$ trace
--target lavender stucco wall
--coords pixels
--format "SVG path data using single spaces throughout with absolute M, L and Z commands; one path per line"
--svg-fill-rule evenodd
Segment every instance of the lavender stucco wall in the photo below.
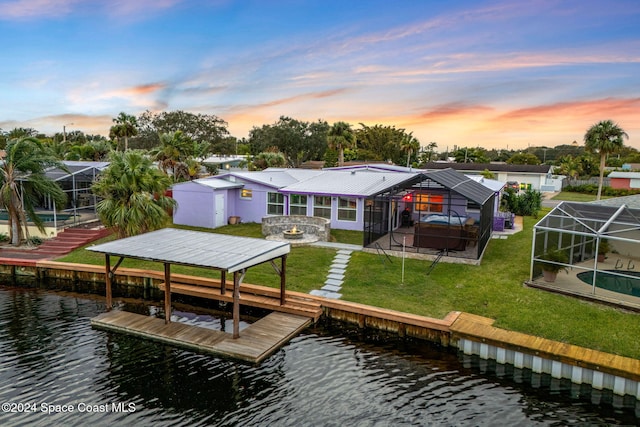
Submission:
M 177 206 L 174 211 L 173 220 L 175 224 L 205 227 L 210 228 L 215 228 L 215 207 L 214 205 L 215 191 L 211 188 L 192 182 L 188 182 L 173 187 L 173 198 L 177 201 Z
M 235 182 L 243 185 L 245 190 L 251 190 L 251 199 L 241 198 L 241 188 L 223 189 L 216 189 L 193 182 L 179 184 L 173 187 L 174 197 L 178 203 L 174 216 L 174 223 L 179 224 L 215 228 L 215 194 L 225 193 L 225 218 L 236 215 L 243 222 L 252 222 L 261 223 L 263 218 L 269 215 L 267 211 L 268 192 L 278 192 L 277 188 L 236 178 Z M 338 196 L 332 196 L 331 219 L 331 228 L 359 231 L 363 230 L 363 214 L 364 198 L 357 198 L 356 221 L 338 220 Z M 307 195 L 307 216 L 313 216 L 313 210 L 314 200 L 313 195 Z M 284 194 L 284 214 L 289 215 L 289 194 Z
M 261 223 L 263 217 L 267 216 L 267 194 L 270 192 L 278 192 L 277 188 L 267 186 L 251 182 L 243 182 L 238 180 L 235 182 L 242 182 L 245 190 L 251 190 L 252 194 L 251 199 L 245 199 L 241 198 L 241 189 L 236 189 L 229 192 L 229 199 L 234 202 L 229 204 L 229 215 L 239 216 L 242 222 L 252 222 Z

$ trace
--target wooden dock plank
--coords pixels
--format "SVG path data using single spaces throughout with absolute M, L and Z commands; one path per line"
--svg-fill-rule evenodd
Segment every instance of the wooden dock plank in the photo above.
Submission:
M 321 306 L 318 302 L 308 301 L 300 301 L 292 298 L 286 300 L 285 305 L 280 305 L 279 294 L 277 298 L 249 293 L 243 292 L 241 286 L 240 300 L 240 304 L 297 315 L 309 317 L 317 321 L 323 312 Z M 233 295 L 230 289 L 223 295 L 218 288 L 205 286 L 176 283 L 171 282 L 171 294 L 182 294 L 197 297 L 217 300 L 227 302 L 233 302 Z M 165 291 L 165 285 L 162 283 L 158 285 L 160 290 Z
M 163 319 L 121 311 L 113 311 L 103 313 L 91 319 L 91 325 L 96 328 L 119 332 L 176 346 L 226 357 L 234 358 L 254 363 L 259 363 L 279 349 L 311 323 L 311 318 L 284 313 L 274 312 L 261 319 L 242 330 L 239 338 L 234 339 L 232 334 L 224 332 L 178 322 L 165 323 Z

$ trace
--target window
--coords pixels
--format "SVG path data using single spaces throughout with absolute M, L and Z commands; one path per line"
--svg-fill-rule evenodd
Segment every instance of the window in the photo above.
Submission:
M 284 195 L 280 193 L 274 193 L 270 192 L 266 194 L 268 198 L 267 203 L 267 214 L 272 215 L 284 215 Z
M 303 195 L 291 194 L 290 197 L 290 215 L 302 215 L 307 216 L 307 196 Z
M 324 218 L 331 219 L 331 197 L 327 196 L 314 196 L 314 216 L 316 216 Z
M 444 195 L 425 194 L 419 193 L 415 195 L 415 211 L 439 212 L 443 212 Z
M 241 189 L 240 197 L 243 199 L 248 199 L 248 200 L 252 199 L 252 190 L 243 188 L 244 189 Z
M 357 200 L 354 198 L 342 198 L 342 197 L 338 199 L 338 220 L 349 221 L 356 221 L 357 211 Z

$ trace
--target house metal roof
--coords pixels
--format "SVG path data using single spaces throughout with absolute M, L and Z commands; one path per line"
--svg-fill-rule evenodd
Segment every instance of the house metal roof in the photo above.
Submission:
M 182 185 L 187 185 L 191 183 L 195 183 L 201 185 L 214 189 L 222 189 L 239 188 L 243 187 L 243 183 L 235 183 L 224 180 L 218 179 L 214 179 L 211 177 L 207 178 L 203 178 L 185 182 L 181 183 L 174 184 L 173 187 L 176 187 Z
M 279 191 L 283 193 L 312 194 L 345 196 L 358 197 L 366 197 L 375 195 L 385 191 L 392 187 L 399 185 L 420 175 L 419 173 L 389 172 L 362 170 L 345 171 L 341 170 L 324 170 L 318 175 L 300 182 L 286 186 Z
M 290 252 L 290 244 L 286 242 L 271 241 L 260 239 L 217 234 L 170 228 L 160 230 L 88 247 L 87 250 L 116 256 L 134 258 L 158 262 L 210 268 L 232 272 L 239 271 L 285 255 Z
M 480 175 L 464 175 L 469 178 L 479 183 L 495 192 L 500 191 L 505 186 L 505 182 L 492 179 L 486 178 Z
M 382 163 L 367 163 L 365 164 L 361 164 L 347 165 L 340 167 L 323 168 L 326 170 L 362 170 L 381 171 L 404 172 L 417 172 L 422 170 L 414 168 L 399 166 L 394 164 Z
M 432 171 L 424 173 L 428 178 L 444 187 L 449 189 L 478 204 L 483 205 L 486 201 L 494 196 L 494 192 L 490 189 L 457 171 L 450 168 L 445 170 Z
M 461 163 L 439 162 L 430 162 L 422 165 L 425 170 L 438 170 L 450 168 L 459 171 L 480 172 L 486 169 L 493 172 L 529 173 L 542 174 L 550 173 L 552 166 L 546 165 L 521 165 L 497 163 Z
M 233 180 L 237 178 L 247 181 L 257 183 L 275 188 L 282 188 L 308 178 L 318 175 L 323 172 L 316 170 L 290 169 L 269 168 L 262 171 L 234 172 L 218 176 L 219 179 L 224 179 L 228 181 L 234 182 Z

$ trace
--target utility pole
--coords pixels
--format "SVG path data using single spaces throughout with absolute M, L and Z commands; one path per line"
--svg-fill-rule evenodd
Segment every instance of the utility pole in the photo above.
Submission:
M 66 126 L 68 125 L 72 125 L 75 123 L 69 123 L 64 125 L 63 126 L 63 144 L 67 143 L 66 142 Z

